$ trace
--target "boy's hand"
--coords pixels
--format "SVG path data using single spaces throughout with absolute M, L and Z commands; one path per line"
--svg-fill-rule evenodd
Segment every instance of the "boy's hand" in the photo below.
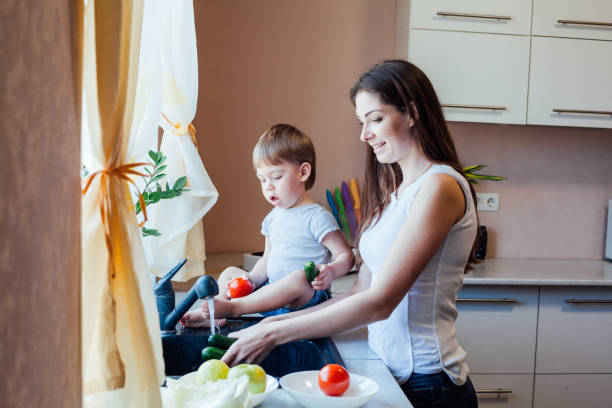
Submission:
M 334 274 L 334 266 L 331 264 L 318 264 L 316 269 L 320 270 L 318 274 L 312 282 L 312 287 L 316 290 L 324 290 L 330 287 L 335 275 Z

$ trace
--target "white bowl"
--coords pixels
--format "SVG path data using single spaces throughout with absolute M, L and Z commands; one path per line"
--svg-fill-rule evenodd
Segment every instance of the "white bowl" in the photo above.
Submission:
M 260 404 L 274 391 L 278 388 L 279 383 L 277 379 L 267 374 L 266 375 L 266 387 L 264 393 L 253 394 L 249 393 L 247 408 L 252 408 Z M 184 375 L 178 380 L 190 384 L 196 384 L 196 375 L 197 371 L 195 371 Z
M 318 377 L 319 371 L 303 371 L 285 375 L 280 380 L 281 387 L 287 391 L 294 400 L 304 407 L 309 408 L 355 408 L 363 405 L 376 394 L 379 388 L 378 384 L 374 381 L 366 377 L 350 373 L 350 387 L 340 396 L 326 396 L 320 389 L 318 385 Z

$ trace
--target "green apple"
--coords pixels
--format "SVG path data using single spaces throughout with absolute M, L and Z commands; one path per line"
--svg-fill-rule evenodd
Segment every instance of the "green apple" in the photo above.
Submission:
M 216 359 L 211 359 L 204 362 L 198 369 L 196 376 L 196 384 L 203 384 L 209 381 L 216 381 L 220 379 L 224 379 L 228 376 L 229 368 L 223 361 Z
M 231 368 L 227 376 L 228 379 L 233 378 L 237 378 L 246 375 L 249 377 L 248 391 L 252 394 L 256 394 L 264 392 L 266 387 L 266 374 L 263 368 L 258 365 L 252 364 L 240 364 Z

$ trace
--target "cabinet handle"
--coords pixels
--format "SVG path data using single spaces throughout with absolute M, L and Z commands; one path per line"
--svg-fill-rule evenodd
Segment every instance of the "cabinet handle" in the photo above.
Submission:
M 573 114 L 584 114 L 603 115 L 612 115 L 612 111 L 608 111 L 588 110 L 564 109 L 557 108 L 553 108 L 552 111 L 556 113 L 564 114 L 568 113 Z
M 494 106 L 474 105 L 452 104 L 442 104 L 441 106 L 444 108 L 454 108 L 465 109 L 486 110 L 495 110 L 493 111 L 499 110 L 503 111 L 507 110 L 507 108 L 502 106 Z
M 448 12 L 443 11 L 438 11 L 436 14 L 439 16 L 463 17 L 468 18 L 478 18 L 487 19 L 500 20 L 504 20 L 508 21 L 512 19 L 510 16 L 487 15 L 483 14 L 465 13 Z
M 510 389 L 476 389 L 475 392 L 479 394 L 511 394 L 513 391 Z
M 612 304 L 612 299 L 575 299 L 571 298 L 573 299 L 566 299 L 565 302 L 569 304 Z
M 608 22 L 598 22 L 588 21 L 572 20 L 560 19 L 556 21 L 561 24 L 583 25 L 592 26 L 597 26 L 612 27 L 612 23 Z
M 508 298 L 459 298 L 455 301 L 459 302 L 466 303 L 518 303 L 518 299 Z

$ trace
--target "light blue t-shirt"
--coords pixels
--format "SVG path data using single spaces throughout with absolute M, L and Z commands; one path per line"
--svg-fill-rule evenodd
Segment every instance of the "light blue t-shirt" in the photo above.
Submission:
M 270 245 L 270 252 L 268 255 L 267 274 L 270 284 L 296 270 L 303 269 L 306 262 L 313 261 L 318 264 L 330 262 L 330 254 L 326 247 L 321 243 L 327 234 L 339 229 L 333 215 L 320 205 L 314 204 L 285 209 L 276 207 L 263 219 L 261 233 L 268 238 Z

